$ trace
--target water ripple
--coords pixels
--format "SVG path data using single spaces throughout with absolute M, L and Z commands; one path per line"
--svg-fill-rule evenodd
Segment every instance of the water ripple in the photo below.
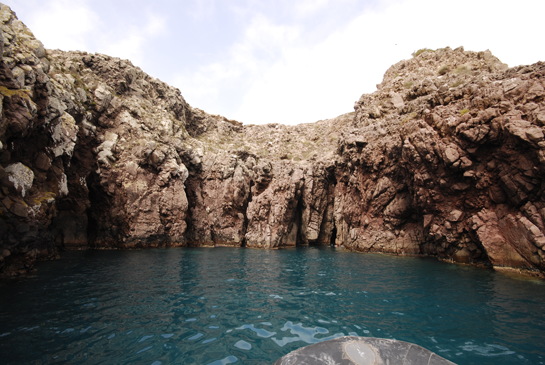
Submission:
M 358 335 L 390 338 L 417 343 L 457 363 L 486 365 L 499 364 L 539 364 L 545 361 L 545 351 L 541 343 L 545 337 L 545 286 L 540 282 L 516 279 L 491 271 L 445 264 L 429 259 L 365 255 L 315 248 L 275 251 L 218 249 L 173 249 L 120 252 L 67 252 L 60 261 L 39 264 L 39 274 L 9 283 L 0 283 L 0 349 L 5 363 L 151 364 L 158 365 L 174 363 L 185 364 L 271 363 L 281 356 L 302 346 L 345 335 Z

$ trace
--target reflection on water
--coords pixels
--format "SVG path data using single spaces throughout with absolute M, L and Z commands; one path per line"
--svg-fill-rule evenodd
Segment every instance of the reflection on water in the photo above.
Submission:
M 272 251 L 226 248 L 198 248 L 108 252 L 68 252 L 60 261 L 41 264 L 38 275 L 0 284 L 0 349 L 3 364 L 41 363 L 128 364 L 266 364 L 299 347 L 345 335 L 354 335 L 390 338 L 417 343 L 459 364 L 545 364 L 545 285 L 540 281 L 524 280 L 486 270 L 440 263 L 431 259 L 355 254 L 327 248 L 313 248 Z

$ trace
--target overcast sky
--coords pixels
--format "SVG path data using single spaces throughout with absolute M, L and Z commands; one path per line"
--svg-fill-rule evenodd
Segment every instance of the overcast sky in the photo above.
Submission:
M 353 111 L 354 102 L 364 93 L 374 92 L 387 68 L 400 60 L 410 58 L 413 51 L 422 48 L 463 47 L 467 50 L 481 51 L 488 49 L 508 65 L 530 64 L 545 59 L 543 17 L 545 13 L 545 0 L 492 1 L 470 0 L 445 1 L 437 0 L 196 0 L 3 0 L 48 48 L 97 52 L 128 59 L 151 75 L 179 88 L 185 98 L 192 106 L 249 124 L 275 123 L 294 124 L 312 122 Z

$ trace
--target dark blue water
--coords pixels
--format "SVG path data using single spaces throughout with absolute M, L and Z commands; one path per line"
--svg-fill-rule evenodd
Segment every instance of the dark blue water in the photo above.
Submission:
M 344 335 L 354 335 L 390 338 L 417 343 L 459 364 L 543 364 L 545 360 L 545 284 L 540 281 L 512 277 L 488 270 L 452 265 L 429 259 L 350 253 L 327 248 L 313 248 L 272 251 L 227 248 L 131 251 L 66 252 L 61 260 L 41 264 L 35 276 L 0 283 L 0 364 L 266 364 L 299 347 Z

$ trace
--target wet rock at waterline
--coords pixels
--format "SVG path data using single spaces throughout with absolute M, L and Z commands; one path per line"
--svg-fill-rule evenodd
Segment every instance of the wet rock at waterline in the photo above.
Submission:
M 156 247 L 160 246 L 219 245 L 276 248 L 310 244 L 335 245 L 356 251 L 435 256 L 447 261 L 515 269 L 541 275 L 545 269 L 545 202 L 544 198 L 545 146 L 545 64 L 508 68 L 488 51 L 474 52 L 447 48 L 424 52 L 391 66 L 375 93 L 363 95 L 354 105 L 354 111 L 336 118 L 292 126 L 279 124 L 247 125 L 189 106 L 178 90 L 148 75 L 128 61 L 99 54 L 46 50 L 7 5 L 1 5 L 3 55 L 0 65 L 0 95 L 2 110 L 0 122 L 0 250 L 0 267 L 4 276 L 29 271 L 36 260 L 55 258 L 59 249 Z

